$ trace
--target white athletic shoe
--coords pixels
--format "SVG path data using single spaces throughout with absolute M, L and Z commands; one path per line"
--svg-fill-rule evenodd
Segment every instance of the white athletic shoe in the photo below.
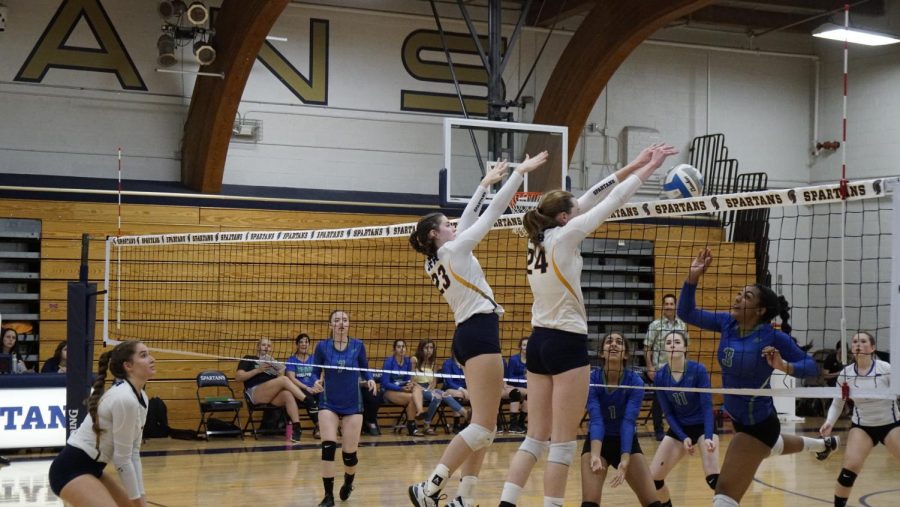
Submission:
M 417 507 L 438 507 L 439 502 L 447 496 L 440 496 L 440 491 L 432 495 L 427 495 L 425 492 L 425 482 L 421 482 L 413 485 L 408 488 L 408 495 L 413 505 Z
M 465 503 L 462 497 L 460 496 L 455 497 L 450 503 L 446 504 L 445 507 L 469 507 L 469 505 Z

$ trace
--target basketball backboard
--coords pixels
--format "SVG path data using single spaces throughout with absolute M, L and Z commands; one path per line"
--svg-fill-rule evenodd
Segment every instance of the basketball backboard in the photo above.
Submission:
M 537 153 L 546 149 L 550 155 L 548 163 L 529 174 L 521 191 L 545 191 L 565 186 L 568 163 L 568 127 L 508 122 L 454 118 L 444 118 L 444 168 L 440 190 L 442 206 L 465 206 L 484 174 L 500 159 L 509 160 L 511 170 L 524 160 L 526 153 Z M 491 199 L 494 194 L 490 192 L 487 199 Z

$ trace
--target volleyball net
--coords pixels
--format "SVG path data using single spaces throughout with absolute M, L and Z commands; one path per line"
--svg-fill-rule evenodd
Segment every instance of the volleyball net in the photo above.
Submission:
M 791 301 L 793 336 L 800 345 L 811 344 L 811 351 L 833 348 L 838 341 L 862 329 L 878 337 L 878 349 L 898 357 L 897 312 L 892 311 L 898 244 L 891 192 L 895 178 L 851 182 L 843 199 L 838 184 L 625 204 L 583 244 L 584 268 L 581 281 L 588 315 L 590 351 L 596 357 L 601 337 L 612 331 L 623 333 L 630 343 L 632 368 L 643 368 L 642 346 L 649 322 L 660 317 L 663 294 L 678 295 L 691 262 L 699 249 L 710 247 L 716 259 L 697 290 L 698 308 L 727 312 L 740 288 L 762 281 Z M 142 339 L 152 349 L 227 360 L 255 354 L 259 338 L 271 339 L 274 358 L 284 360 L 294 353 L 294 337 L 306 332 L 314 343 L 329 336 L 328 319 L 333 310 L 344 310 L 350 317 L 350 336 L 364 339 L 370 366 L 377 370 L 392 352 L 395 339 L 404 339 L 411 355 L 420 340 L 434 340 L 439 364 L 448 357 L 455 326 L 452 313 L 423 269 L 424 258 L 409 247 L 408 239 L 415 223 L 318 230 L 215 232 L 113 237 L 107 241 L 103 333 L 105 343 Z M 526 278 L 526 240 L 514 232 L 521 226 L 521 213 L 502 216 L 475 251 L 498 303 L 507 310 L 501 321 L 502 355 L 518 354 L 518 339 L 529 336 L 532 297 Z M 688 358 L 704 363 L 718 385 L 718 334 L 691 328 Z M 822 397 L 835 395 L 831 391 L 808 391 L 789 395 Z M 900 382 L 891 387 L 896 396 Z

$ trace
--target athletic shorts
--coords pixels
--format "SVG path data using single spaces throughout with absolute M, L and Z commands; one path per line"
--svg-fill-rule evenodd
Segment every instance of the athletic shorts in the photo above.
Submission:
M 761 422 L 754 425 L 745 425 L 736 420 L 732 421 L 736 433 L 745 433 L 759 440 L 769 448 L 773 448 L 780 435 L 781 427 L 776 413 L 772 412 L 766 419 Z
M 67 444 L 53 461 L 49 470 L 49 480 L 51 489 L 58 497 L 64 487 L 70 482 L 79 476 L 89 474 L 99 479 L 107 463 L 95 460 L 82 450 L 76 447 Z
M 573 369 L 590 365 L 587 350 L 587 335 L 535 326 L 528 342 L 526 352 L 526 367 L 529 372 L 544 375 L 553 375 L 560 374 Z
M 453 337 L 452 348 L 452 353 L 459 363 L 464 366 L 468 360 L 479 355 L 492 354 L 501 354 L 499 331 L 499 316 L 495 313 L 479 313 L 473 315 L 457 326 Z
M 881 444 L 885 444 L 885 439 L 892 429 L 900 427 L 900 421 L 888 424 L 877 426 L 864 426 L 853 423 L 851 424 L 851 428 L 858 428 L 864 431 L 869 436 L 873 443 L 873 445 Z
M 610 467 L 617 468 L 621 461 L 621 440 L 619 436 L 607 436 L 603 441 L 601 449 L 601 456 L 607 463 Z M 636 433 L 633 437 L 631 454 L 643 454 Z M 585 439 L 582 454 L 590 454 L 591 450 L 591 441 L 589 436 Z
M 691 439 L 692 444 L 697 445 L 699 442 L 701 437 L 705 437 L 704 424 L 698 424 L 696 425 L 682 425 L 682 431 L 687 437 Z M 668 436 L 682 443 L 682 441 L 674 432 L 670 426 L 666 434 Z

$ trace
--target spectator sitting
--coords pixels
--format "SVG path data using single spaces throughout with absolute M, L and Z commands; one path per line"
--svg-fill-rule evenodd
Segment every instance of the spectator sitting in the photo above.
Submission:
M 842 340 L 838 340 L 833 351 L 827 355 L 823 362 L 824 378 L 827 385 L 834 387 L 837 383 L 837 378 L 844 367 L 841 361 L 841 356 Z
M 260 338 L 257 344 L 258 355 L 245 355 L 239 363 L 235 376 L 236 380 L 244 383 L 244 393 L 253 404 L 263 404 L 268 403 L 285 408 L 292 424 L 287 429 L 290 433 L 290 440 L 299 441 L 301 432 L 299 421 L 299 410 L 296 401 L 304 401 L 306 396 L 302 390 L 295 385 L 293 381 L 284 375 L 285 366 L 274 361 L 271 355 L 272 348 L 271 341 L 267 338 Z
M 526 353 L 528 337 L 520 338 L 518 349 L 520 353 L 511 355 L 506 366 L 505 376 L 509 382 L 504 386 L 503 399 L 510 400 L 511 421 L 509 427 L 509 432 L 521 434 L 525 433 L 525 418 L 527 414 L 527 407 Z
M 469 402 L 469 395 L 466 382 L 461 365 L 457 362 L 455 358 L 451 357 L 444 361 L 441 373 L 448 375 L 452 375 L 455 377 L 444 377 L 444 394 L 452 397 L 463 403 Z
M 310 350 L 310 337 L 305 333 L 300 333 L 295 340 L 296 349 L 295 354 L 288 358 L 285 363 L 285 374 L 307 395 L 304 404 L 310 418 L 315 425 L 314 434 L 315 439 L 319 437 L 318 404 L 318 394 L 322 392 L 322 387 L 316 384 L 317 377 L 313 376 L 312 357 Z
M 442 402 L 452 409 L 454 413 L 454 430 L 458 432 L 461 427 L 461 422 L 467 419 L 468 413 L 457 400 L 436 388 L 436 378 L 434 374 L 434 368 L 436 361 L 434 340 L 426 339 L 419 342 L 416 353 L 412 358 L 413 364 L 416 374 L 413 380 L 417 385 L 423 389 L 423 401 L 429 405 L 425 418 L 426 422 L 430 422 Z
M 17 331 L 11 328 L 2 328 L 2 346 L 0 346 L 0 353 L 5 354 L 9 354 L 11 357 L 11 364 L 10 373 L 17 374 L 26 373 L 28 370 L 22 358 L 19 356 L 17 347 L 18 335 Z
M 67 347 L 67 343 L 63 341 L 58 344 L 52 357 L 45 361 L 44 365 L 41 370 L 41 373 L 66 373 Z
M 422 389 L 411 381 L 411 375 L 398 373 L 400 371 L 411 372 L 412 366 L 410 358 L 406 356 L 406 344 L 404 340 L 398 339 L 393 342 L 393 354 L 384 360 L 382 378 L 381 382 L 385 401 L 405 408 L 407 417 L 407 428 L 409 436 L 422 436 L 423 434 L 418 428 L 418 421 L 425 412 L 423 408 Z M 433 435 L 435 431 L 431 429 L 428 421 L 424 421 L 424 434 Z

